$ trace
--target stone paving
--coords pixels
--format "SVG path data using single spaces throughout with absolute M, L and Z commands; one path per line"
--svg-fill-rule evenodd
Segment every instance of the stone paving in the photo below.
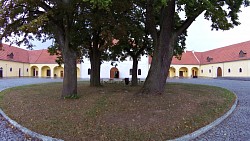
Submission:
M 239 104 L 234 112 L 225 120 L 220 124 L 204 134 L 193 140 L 196 141 L 245 141 L 250 140 L 250 81 L 227 80 L 211 79 L 169 79 L 168 82 L 180 82 L 185 83 L 202 84 L 223 87 L 232 91 L 238 95 Z M 0 141 L 16 141 L 37 140 L 35 139 L 31 139 L 27 138 L 25 134 L 20 131 L 16 129 L 11 127 L 0 115 Z M 32 84 L 36 83 L 57 82 L 62 81 L 61 79 L 39 78 L 14 78 L 12 79 L 0 79 L 0 91 L 7 88 L 16 86 Z
M 238 106 L 232 114 L 220 124 L 204 134 L 193 140 L 194 141 L 250 141 L 250 81 L 231 80 L 209 79 L 170 79 L 169 82 L 179 82 L 186 83 L 201 84 L 217 86 L 225 88 L 237 94 L 239 102 Z

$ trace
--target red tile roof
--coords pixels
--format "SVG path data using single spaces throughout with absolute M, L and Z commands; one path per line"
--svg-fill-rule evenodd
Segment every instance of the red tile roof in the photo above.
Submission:
M 10 61 L 19 62 L 25 63 L 29 63 L 29 56 L 28 51 L 20 48 L 11 46 L 9 45 L 3 44 L 3 47 L 1 51 L 0 49 L 0 60 Z M 10 57 L 10 54 L 13 54 L 13 58 Z
M 181 60 L 180 60 L 175 57 L 173 57 L 172 62 L 172 64 L 177 65 L 199 65 L 200 63 L 198 59 L 194 53 L 195 52 L 189 51 L 184 52 L 181 56 Z
M 53 64 L 57 63 L 55 61 L 57 57 L 56 55 L 50 55 L 46 49 L 42 49 L 44 50 L 35 50 L 29 51 L 29 57 L 30 63 L 37 64 Z
M 227 46 L 221 48 L 215 49 L 209 51 L 203 52 L 200 58 L 201 64 L 209 64 L 213 63 L 228 62 L 242 60 L 250 59 L 250 41 L 245 41 L 247 42 L 244 42 Z M 240 57 L 239 53 L 241 52 L 242 50 L 245 54 L 244 57 Z M 213 59 L 209 62 L 207 59 L 208 57 Z
M 182 54 L 181 60 L 179 60 L 175 57 L 173 57 L 172 62 L 171 64 L 176 65 L 198 65 L 218 63 L 224 62 L 228 62 L 241 60 L 245 60 L 249 59 L 250 61 L 250 41 L 245 41 L 247 42 L 244 42 L 227 46 L 220 48 L 215 49 L 204 52 L 197 52 L 187 51 Z M 151 65 L 151 57 L 149 57 L 149 62 Z M 240 58 L 240 52 L 243 53 L 243 57 L 241 56 Z
M 178 58 L 173 57 L 172 62 L 172 64 L 177 65 L 189 65 L 210 64 L 223 62 L 226 62 L 250 59 L 250 41 L 246 41 L 241 43 L 235 44 L 220 48 L 204 52 L 197 52 L 187 51 L 182 54 L 181 59 L 181 60 L 176 59 Z M 49 54 L 46 49 L 40 50 L 36 50 L 30 51 L 15 47 L 4 44 L 2 50 L 0 50 L 0 60 L 12 61 L 19 62 L 27 63 L 42 64 L 54 64 L 57 56 Z M 151 65 L 151 57 L 149 57 L 149 62 Z M 243 53 L 243 56 L 240 56 L 240 52 Z M 11 58 L 11 54 L 13 54 L 13 58 Z
M 3 43 L 3 47 L 1 51 L 0 49 L 0 60 L 10 61 L 26 63 L 31 63 L 42 64 L 40 63 L 47 64 L 52 64 L 56 63 L 55 61 L 57 56 L 49 54 L 46 49 L 40 50 L 31 50 L 33 51 L 26 50 L 16 47 L 11 46 L 4 44 Z M 13 58 L 10 57 L 11 52 L 13 54 Z

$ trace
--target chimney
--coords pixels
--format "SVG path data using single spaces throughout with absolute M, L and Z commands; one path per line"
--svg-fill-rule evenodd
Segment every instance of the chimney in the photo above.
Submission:
M 2 38 L 1 40 L 0 38 L 0 51 L 3 50 Z

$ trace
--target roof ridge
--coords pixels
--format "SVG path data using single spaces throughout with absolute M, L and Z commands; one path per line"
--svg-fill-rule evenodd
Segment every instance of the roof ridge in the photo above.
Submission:
M 41 53 L 40 53 L 35 62 L 37 62 L 40 57 L 42 54 L 44 49 L 42 49 Z
M 195 53 L 196 52 L 192 51 L 193 54 L 196 59 L 199 63 L 199 66 L 201 64 L 200 61 L 195 54 Z
M 216 48 L 210 50 L 204 51 L 202 52 L 207 52 L 221 49 L 234 46 L 236 45 L 243 44 L 249 42 L 250 42 L 250 40 L 246 41 L 235 43 L 228 45 Z

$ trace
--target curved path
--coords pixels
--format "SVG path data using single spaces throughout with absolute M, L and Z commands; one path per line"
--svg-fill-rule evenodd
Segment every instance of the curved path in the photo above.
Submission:
M 169 79 L 168 82 L 178 82 L 185 83 L 202 84 L 216 86 L 222 87 L 227 89 L 237 94 L 238 98 L 238 105 L 233 113 L 219 125 L 213 128 L 204 134 L 193 140 L 196 141 L 245 141 L 250 140 L 250 81 L 229 80 L 211 79 Z
M 229 141 L 242 140 L 240 141 L 250 140 L 250 81 L 225 80 L 213 79 L 169 79 L 168 82 L 180 82 L 185 83 L 202 84 L 223 87 L 232 91 L 238 95 L 239 104 L 233 114 L 231 115 L 219 125 L 202 135 L 196 139 L 193 140 L 198 141 Z M 15 78 L 11 79 L 0 79 L 0 91 L 7 88 L 16 86 L 32 84 L 41 83 L 52 82 L 56 82 L 63 81 L 60 79 L 36 78 Z M 5 120 L 4 120 L 0 114 L 0 141 L 7 141 L 12 140 L 19 141 L 28 140 L 25 134 L 14 128 L 11 128 Z M 30 140 L 36 140 L 35 138 Z

